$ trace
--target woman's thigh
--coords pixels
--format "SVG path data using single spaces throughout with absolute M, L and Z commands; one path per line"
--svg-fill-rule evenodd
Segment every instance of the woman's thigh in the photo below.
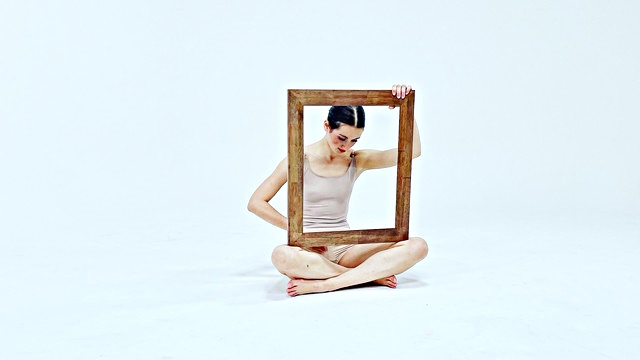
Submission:
M 347 250 L 339 261 L 339 265 L 349 268 L 353 268 L 360 265 L 367 259 L 378 252 L 386 250 L 392 247 L 397 243 L 392 242 L 390 243 L 360 244 L 356 244 Z

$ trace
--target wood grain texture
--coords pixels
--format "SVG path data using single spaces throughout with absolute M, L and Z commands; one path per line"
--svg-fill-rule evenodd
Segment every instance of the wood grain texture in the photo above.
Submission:
M 310 246 L 357 244 L 391 242 L 395 242 L 405 240 L 402 236 L 396 229 L 365 229 L 361 230 L 334 231 L 316 232 L 309 232 L 301 234 L 295 238 L 291 245 L 302 247 L 312 247 Z
M 344 106 L 354 106 L 358 105 L 367 106 L 376 105 L 380 106 L 385 105 L 389 105 L 400 106 L 404 101 L 396 98 L 392 96 L 390 90 L 288 90 L 294 97 L 304 105 L 327 106 L 339 105 Z
M 395 228 L 408 239 L 410 200 L 413 140 L 413 124 L 414 114 L 413 114 L 415 94 L 412 92 L 405 97 L 405 101 L 400 108 L 400 115 L 398 151 L 396 206 L 396 221 Z
M 314 246 L 394 242 L 408 239 L 412 150 L 415 90 L 402 99 L 395 98 L 389 90 L 313 90 L 289 89 L 288 94 L 288 244 L 294 246 L 309 247 Z M 349 106 L 387 106 L 392 105 L 400 108 L 396 200 L 396 210 L 395 229 L 371 229 L 340 231 L 312 232 L 303 233 L 303 169 L 304 163 L 303 120 L 304 106 L 330 106 L 338 105 Z
M 303 104 L 297 100 L 293 93 L 289 90 L 288 99 L 288 182 L 288 243 L 291 244 L 294 240 L 295 234 L 303 233 L 303 166 L 304 154 L 303 131 Z

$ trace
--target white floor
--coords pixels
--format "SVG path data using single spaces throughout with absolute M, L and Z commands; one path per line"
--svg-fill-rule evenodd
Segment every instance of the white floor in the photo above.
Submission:
M 274 241 L 255 242 L 251 237 L 252 229 L 215 231 L 210 228 L 175 229 L 171 231 L 135 231 L 92 237 L 75 234 L 49 242 L 43 237 L 2 244 L 1 359 L 314 359 L 339 358 L 526 359 L 631 359 L 639 356 L 640 320 L 638 283 L 640 227 L 635 219 L 611 219 L 603 221 L 575 224 L 518 225 L 509 224 L 499 227 L 440 228 L 424 235 L 431 245 L 427 259 L 400 276 L 398 289 L 368 286 L 329 293 L 289 298 L 285 293 L 286 279 L 272 268 L 269 258 Z

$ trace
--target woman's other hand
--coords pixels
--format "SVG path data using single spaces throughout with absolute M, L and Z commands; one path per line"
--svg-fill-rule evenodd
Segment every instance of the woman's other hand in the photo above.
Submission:
M 321 254 L 327 251 L 327 247 L 325 246 L 317 246 L 309 248 L 314 252 Z

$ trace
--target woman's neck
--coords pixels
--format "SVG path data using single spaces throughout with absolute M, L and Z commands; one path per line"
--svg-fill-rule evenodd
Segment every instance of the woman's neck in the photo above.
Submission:
M 314 143 L 309 146 L 310 153 L 314 156 L 318 157 L 329 163 L 338 160 L 342 160 L 346 158 L 350 157 L 350 151 L 343 154 L 336 154 L 332 153 L 328 143 L 327 143 L 325 139 L 320 140 Z

